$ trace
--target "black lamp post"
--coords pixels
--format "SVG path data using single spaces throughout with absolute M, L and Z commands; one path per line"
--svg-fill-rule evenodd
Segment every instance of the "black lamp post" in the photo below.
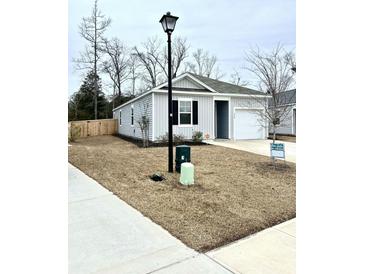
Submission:
M 162 24 L 163 29 L 167 34 L 168 38 L 167 43 L 168 41 L 168 136 L 169 140 L 168 149 L 168 172 L 173 172 L 173 128 L 172 123 L 173 125 L 172 102 L 172 93 L 171 60 L 171 34 L 174 30 L 176 22 L 178 17 L 171 15 L 169 11 L 165 14 L 167 15 L 163 15 L 159 22 Z

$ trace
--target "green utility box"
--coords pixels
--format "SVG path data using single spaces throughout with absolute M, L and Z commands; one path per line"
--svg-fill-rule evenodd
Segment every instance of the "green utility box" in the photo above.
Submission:
M 190 162 L 191 160 L 191 149 L 189 146 L 185 145 L 178 145 L 180 146 L 176 146 L 176 151 L 175 156 L 176 154 L 175 163 L 176 163 L 175 166 L 176 171 L 180 173 L 181 168 L 181 164 L 185 162 Z

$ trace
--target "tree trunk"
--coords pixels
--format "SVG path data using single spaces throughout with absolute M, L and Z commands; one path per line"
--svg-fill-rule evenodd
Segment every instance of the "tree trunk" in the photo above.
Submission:
M 273 128 L 273 142 L 271 143 L 275 144 L 276 136 L 276 125 L 274 125 Z M 272 162 L 275 168 L 276 168 L 275 163 L 276 163 L 275 158 L 276 157 L 272 157 Z
M 135 83 L 136 79 L 135 81 L 135 76 L 133 72 L 133 76 L 132 89 L 132 94 L 134 97 L 135 93 Z
M 148 134 L 149 136 L 148 131 L 148 126 L 145 131 L 145 133 L 146 137 L 145 135 L 146 143 L 146 147 L 148 147 L 148 140 L 149 142 L 148 138 Z
M 273 128 L 273 143 L 275 143 L 276 137 L 276 125 L 274 125 Z

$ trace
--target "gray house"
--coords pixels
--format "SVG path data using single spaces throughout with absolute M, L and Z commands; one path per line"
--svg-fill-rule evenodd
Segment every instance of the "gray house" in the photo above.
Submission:
M 199 131 L 203 133 L 204 138 L 213 139 L 219 138 L 226 139 L 265 139 L 268 135 L 267 123 L 263 121 L 260 113 L 263 109 L 263 104 L 268 103 L 268 96 L 261 92 L 243 87 L 201 76 L 190 73 L 185 73 L 172 80 L 173 108 L 173 134 L 181 134 L 187 139 L 191 139 L 194 131 Z M 142 116 L 149 116 L 149 128 L 148 132 L 149 140 L 156 141 L 168 132 L 168 107 L 167 82 L 145 92 L 113 110 L 113 117 L 118 120 L 118 132 L 122 135 L 140 139 L 142 135 L 138 123 Z
M 296 89 L 292 89 L 287 91 L 278 93 L 278 101 L 277 106 L 280 107 L 285 107 L 287 110 L 287 114 L 281 122 L 280 120 L 280 125 L 277 127 L 276 132 L 277 134 L 288 135 L 296 135 Z M 272 103 L 271 98 L 270 97 L 269 104 L 269 108 Z M 272 131 L 270 128 L 270 133 L 272 133 Z

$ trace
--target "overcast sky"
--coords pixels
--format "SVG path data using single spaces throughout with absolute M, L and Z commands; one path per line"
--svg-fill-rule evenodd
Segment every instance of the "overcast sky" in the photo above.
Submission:
M 244 65 L 244 51 L 256 45 L 263 49 L 270 50 L 280 42 L 287 50 L 294 50 L 296 38 L 295 33 L 296 26 L 295 15 L 295 0 L 227 0 L 223 1 L 213 0 L 136 0 L 99 0 L 99 7 L 102 13 L 110 17 L 112 21 L 111 25 L 106 33 L 107 37 L 117 37 L 130 46 L 139 45 L 148 37 L 157 35 L 165 40 L 166 36 L 159 22 L 162 15 L 168 11 L 179 17 L 173 35 L 185 36 L 191 46 L 190 53 L 197 48 L 202 48 L 217 56 L 220 69 L 227 75 L 221 80 L 228 80 L 234 68 L 239 69 Z M 83 50 L 86 43 L 80 36 L 78 27 L 82 17 L 90 16 L 94 0 L 70 0 L 69 6 L 69 95 L 78 90 L 82 80 L 82 74 L 74 69 L 72 58 L 78 58 L 79 52 Z M 244 80 L 253 81 L 247 73 L 243 72 Z

